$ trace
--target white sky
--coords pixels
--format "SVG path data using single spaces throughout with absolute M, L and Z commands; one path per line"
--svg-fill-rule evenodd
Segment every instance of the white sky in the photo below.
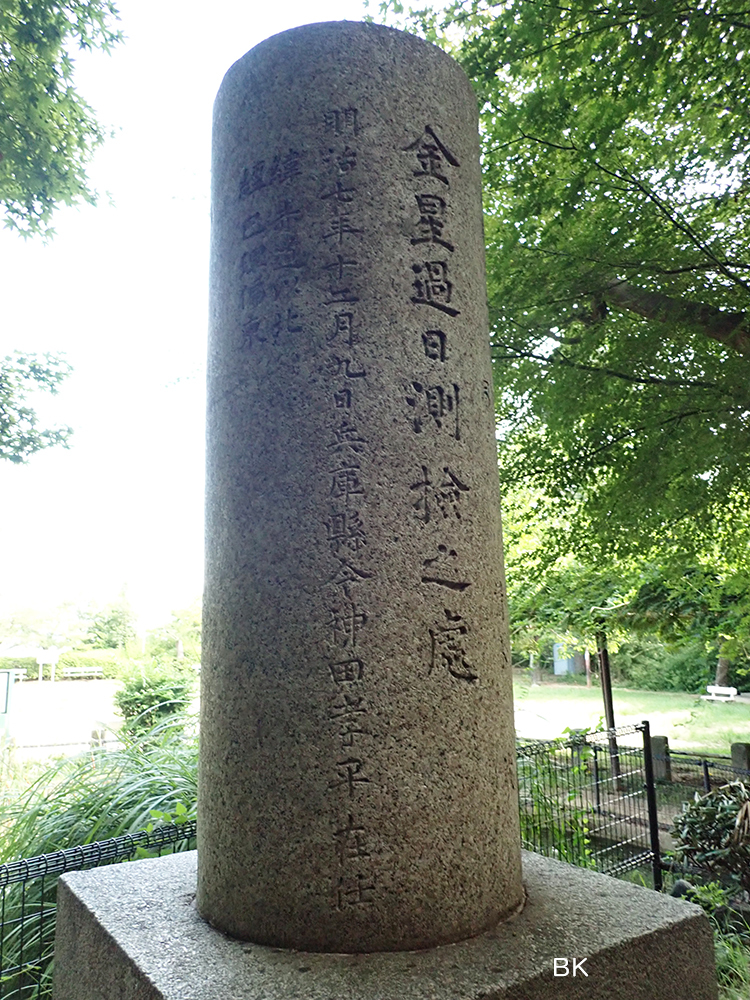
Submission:
M 0 615 L 20 607 L 47 608 L 62 601 L 106 603 L 124 590 L 145 624 L 156 624 L 202 591 L 204 370 L 207 305 L 210 130 L 212 103 L 224 73 L 235 60 L 264 38 L 298 24 L 337 19 L 361 20 L 362 0 L 285 0 L 279 5 L 241 0 L 119 0 L 122 28 L 128 38 L 112 55 L 80 54 L 76 61 L 76 87 L 116 134 L 98 154 L 89 171 L 94 187 L 111 195 L 94 208 L 60 209 L 54 222 L 57 236 L 47 245 L 0 230 L 0 285 L 2 297 L 1 351 L 64 352 L 75 371 L 60 393 L 38 405 L 48 422 L 73 426 L 72 448 L 37 453 L 25 467 L 0 462 Z

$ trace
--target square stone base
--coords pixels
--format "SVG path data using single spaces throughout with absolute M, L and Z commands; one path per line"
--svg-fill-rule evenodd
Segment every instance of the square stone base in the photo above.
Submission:
M 426 951 L 348 955 L 316 954 L 274 949 L 228 938 L 205 923 L 195 910 L 196 852 L 66 874 L 59 884 L 53 1000 L 380 1000 L 655 1000 L 717 1000 L 712 934 L 707 919 L 696 905 L 532 854 L 524 854 L 524 880 L 528 899 L 522 912 L 478 938 Z

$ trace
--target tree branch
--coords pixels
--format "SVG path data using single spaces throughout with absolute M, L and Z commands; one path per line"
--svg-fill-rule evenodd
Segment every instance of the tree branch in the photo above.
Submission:
M 665 322 L 682 323 L 698 330 L 706 336 L 717 341 L 741 354 L 750 356 L 750 325 L 748 314 L 744 312 L 726 312 L 715 306 L 667 296 L 661 293 L 638 288 L 623 280 L 612 280 L 608 284 L 604 293 L 611 305 L 628 310 L 649 319 Z

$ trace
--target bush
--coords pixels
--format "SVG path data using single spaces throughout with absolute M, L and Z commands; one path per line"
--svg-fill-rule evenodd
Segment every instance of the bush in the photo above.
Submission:
M 121 677 L 124 671 L 132 670 L 132 663 L 123 657 L 121 651 L 114 649 L 99 649 L 95 650 L 75 650 L 62 654 L 58 663 L 56 675 L 59 680 L 63 678 L 63 668 L 79 668 L 88 669 L 101 667 L 103 678 L 115 679 Z
M 62 671 L 64 667 L 101 668 L 103 678 L 116 679 L 133 670 L 133 662 L 123 655 L 122 651 L 113 649 L 75 650 L 63 653 L 58 662 L 55 675 L 57 680 L 63 679 Z M 0 658 L 0 670 L 26 670 L 27 678 L 33 680 L 38 678 L 38 665 L 35 657 L 13 658 Z M 46 663 L 43 667 L 43 679 L 51 680 L 51 666 Z
M 166 671 L 157 667 L 139 669 L 127 677 L 123 688 L 115 694 L 115 703 L 125 719 L 126 728 L 134 732 L 149 728 L 159 721 L 182 711 L 186 708 L 191 696 L 195 678 L 176 671 Z
M 683 806 L 683 812 L 675 818 L 671 833 L 676 842 L 675 854 L 678 861 L 684 861 L 710 872 L 718 878 L 750 890 L 750 790 L 743 782 L 735 781 L 701 796 L 696 793 L 694 802 Z
M 623 644 L 611 657 L 613 678 L 643 690 L 678 691 L 697 693 L 705 691 L 706 685 L 711 683 L 715 672 L 716 654 L 706 651 L 702 645 L 696 644 L 672 650 L 660 643 L 643 640 L 634 640 Z
M 38 666 L 35 657 L 6 657 L 0 659 L 0 670 L 21 670 L 25 671 L 29 677 L 36 677 L 38 674 Z M 49 670 L 49 667 L 44 668 Z

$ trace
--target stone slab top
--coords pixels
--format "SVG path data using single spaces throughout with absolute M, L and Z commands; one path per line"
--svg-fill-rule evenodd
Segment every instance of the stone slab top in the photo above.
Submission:
M 710 928 L 699 906 L 533 854 L 524 853 L 524 882 L 528 896 L 523 910 L 493 930 L 470 940 L 425 951 L 340 955 L 281 950 L 232 939 L 206 925 L 195 909 L 196 851 L 64 875 L 62 893 L 73 893 L 76 908 L 85 910 L 156 988 L 147 996 L 169 1000 L 293 1000 L 330 1000 L 351 997 L 361 1000 L 546 1000 L 560 996 L 574 1000 L 606 996 L 616 1000 L 711 1000 L 716 997 Z M 588 977 L 553 978 L 553 958 L 585 958 Z

